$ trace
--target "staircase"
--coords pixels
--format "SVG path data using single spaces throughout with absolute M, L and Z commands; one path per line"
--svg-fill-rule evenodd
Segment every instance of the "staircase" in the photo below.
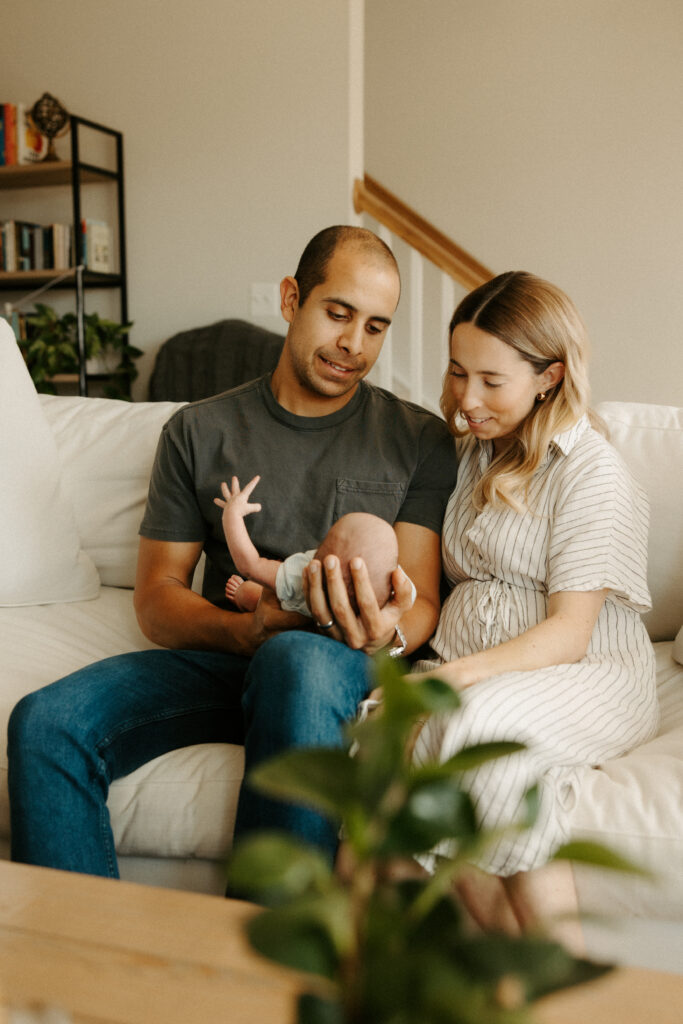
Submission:
M 354 210 L 362 217 L 363 226 L 373 229 L 390 247 L 398 260 L 402 281 L 402 299 L 379 358 L 369 377 L 372 382 L 438 413 L 442 381 L 448 358 L 447 328 L 455 306 L 465 294 L 495 275 L 371 177 L 366 174 L 363 179 L 355 179 L 353 191 Z

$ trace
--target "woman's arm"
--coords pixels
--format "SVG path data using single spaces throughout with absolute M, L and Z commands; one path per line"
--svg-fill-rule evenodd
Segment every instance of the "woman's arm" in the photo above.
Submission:
M 604 589 L 596 592 L 562 591 L 549 595 L 547 618 L 515 638 L 488 649 L 448 662 L 432 671 L 411 676 L 411 679 L 435 676 L 443 679 L 459 691 L 490 677 L 510 671 L 528 671 L 560 664 L 573 663 L 584 657 L 597 619 L 608 592 Z

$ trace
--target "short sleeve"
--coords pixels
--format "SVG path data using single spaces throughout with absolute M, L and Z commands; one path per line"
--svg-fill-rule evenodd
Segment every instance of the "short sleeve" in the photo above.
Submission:
M 613 597 L 641 613 L 652 607 L 647 583 L 647 540 L 649 509 L 646 493 L 635 481 L 617 453 L 603 438 L 591 431 L 564 459 L 550 531 L 547 584 L 548 593 L 610 589 Z
M 447 502 L 455 486 L 457 474 L 457 460 L 454 439 L 447 430 L 444 422 L 434 418 L 429 430 L 425 431 L 421 441 L 420 460 L 411 479 L 404 501 L 396 518 L 396 522 L 407 522 L 426 527 L 437 533 L 441 532 Z
M 191 470 L 191 451 L 183 433 L 183 409 L 164 424 L 158 444 L 151 475 L 146 507 L 139 533 L 146 538 L 179 542 L 205 541 L 206 528 L 197 498 Z

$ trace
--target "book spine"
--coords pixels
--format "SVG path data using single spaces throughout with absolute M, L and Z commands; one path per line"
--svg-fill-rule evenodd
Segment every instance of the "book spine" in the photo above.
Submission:
M 17 163 L 17 145 L 16 122 L 16 108 L 14 104 L 6 103 L 4 107 L 5 135 L 5 161 L 6 165 L 13 165 Z
M 16 226 L 14 221 L 6 221 L 3 225 L 3 239 L 4 269 L 8 272 L 15 272 L 17 268 L 16 235 Z
M 43 228 L 43 243 L 44 265 L 44 269 L 54 269 L 54 249 L 53 238 L 54 230 L 52 225 Z
M 5 121 L 4 104 L 0 104 L 0 166 L 5 165 L 6 161 L 5 152 Z

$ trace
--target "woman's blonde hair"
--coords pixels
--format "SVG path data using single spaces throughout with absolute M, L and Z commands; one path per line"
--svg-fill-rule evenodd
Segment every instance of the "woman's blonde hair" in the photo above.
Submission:
M 526 501 L 532 477 L 545 456 L 552 437 L 575 424 L 588 409 L 590 391 L 587 370 L 589 344 L 584 324 L 574 304 L 562 290 L 550 283 L 529 273 L 518 271 L 499 275 L 468 294 L 456 308 L 449 326 L 449 340 L 457 324 L 470 323 L 513 348 L 540 374 L 553 363 L 560 362 L 564 364 L 564 379 L 547 391 L 546 400 L 538 401 L 517 429 L 511 445 L 494 459 L 474 491 L 475 506 L 480 509 L 486 504 L 504 502 L 519 510 Z M 469 432 L 457 424 L 458 408 L 449 384 L 450 366 L 444 377 L 441 408 L 452 433 L 459 437 Z M 599 420 L 589 413 L 594 424 L 599 427 Z

